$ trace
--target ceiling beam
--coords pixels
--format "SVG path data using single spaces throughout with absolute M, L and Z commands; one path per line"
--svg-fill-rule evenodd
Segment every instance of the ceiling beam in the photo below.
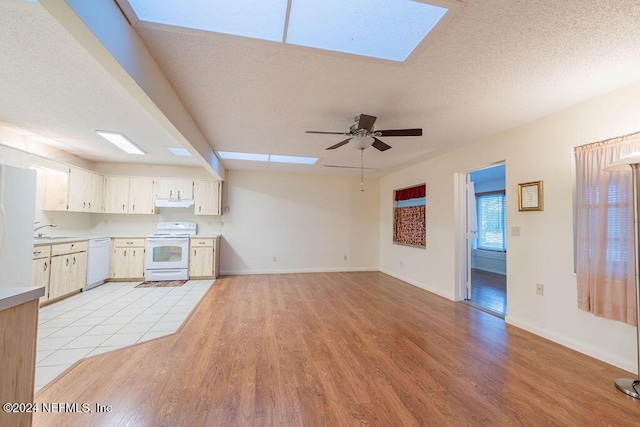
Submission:
M 134 29 L 113 0 L 38 0 L 45 8 L 125 89 L 165 129 L 185 148 L 216 178 L 224 179 L 225 169 L 169 82 Z

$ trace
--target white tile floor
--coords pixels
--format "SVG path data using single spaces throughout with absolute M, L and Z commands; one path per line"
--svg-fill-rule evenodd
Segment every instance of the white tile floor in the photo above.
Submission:
M 39 318 L 36 367 L 35 390 L 37 391 L 77 361 L 83 358 L 173 333 L 177 330 L 213 283 L 213 280 L 191 280 L 179 287 L 149 288 L 134 288 L 139 282 L 111 282 L 44 307 L 40 309 Z

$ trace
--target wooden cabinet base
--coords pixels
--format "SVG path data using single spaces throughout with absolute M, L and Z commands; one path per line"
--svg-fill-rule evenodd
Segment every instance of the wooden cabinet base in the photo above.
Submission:
M 3 404 L 10 403 L 21 403 L 29 405 L 33 402 L 34 394 L 36 347 L 36 340 L 38 316 L 38 300 L 33 300 L 5 310 L 0 311 L 1 339 L 2 363 L 0 363 L 0 400 Z M 0 426 L 31 427 L 32 413 L 21 410 L 15 413 L 2 410 L 0 414 Z

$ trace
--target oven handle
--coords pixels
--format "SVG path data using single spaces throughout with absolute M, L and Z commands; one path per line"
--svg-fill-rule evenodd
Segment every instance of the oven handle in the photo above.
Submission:
M 190 238 L 184 237 L 173 238 L 161 237 L 157 237 L 159 238 L 153 237 L 147 237 L 147 241 L 158 242 L 188 242 Z

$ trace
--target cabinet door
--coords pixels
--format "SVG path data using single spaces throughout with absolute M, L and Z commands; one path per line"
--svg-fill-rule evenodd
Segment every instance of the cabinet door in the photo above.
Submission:
M 144 276 L 144 247 L 136 247 L 134 248 L 129 248 L 129 256 L 127 265 L 128 269 L 127 278 L 139 278 Z
M 90 184 L 87 196 L 87 211 L 97 213 L 102 212 L 103 204 L 103 196 L 104 176 L 99 174 L 94 173 L 90 173 Z
M 203 180 L 194 180 L 193 192 L 195 204 L 194 211 L 195 215 L 221 215 L 220 209 L 221 205 L 220 194 L 221 181 Z
M 68 207 L 69 179 L 69 175 L 68 171 L 63 172 L 49 169 L 45 169 L 45 187 L 43 209 L 45 210 L 60 211 L 66 211 Z
M 105 213 L 128 213 L 129 197 L 129 187 L 130 183 L 129 178 L 117 176 L 106 176 L 104 182 L 104 209 Z
M 129 258 L 126 257 L 131 253 L 131 248 L 116 247 L 113 251 L 113 259 L 112 263 L 113 267 L 110 277 L 118 279 L 128 278 L 128 271 L 129 269 L 128 264 Z
M 90 172 L 77 168 L 69 168 L 69 196 L 68 201 L 69 211 L 82 212 L 88 210 L 88 202 L 90 190 L 90 186 L 92 181 Z
M 140 177 L 129 177 L 129 195 L 128 212 L 134 214 L 154 214 L 155 212 L 153 193 L 153 188 L 154 182 L 152 178 Z
M 175 179 L 157 179 L 154 183 L 154 190 L 155 198 L 160 199 L 193 199 L 193 180 Z
M 87 256 L 87 252 L 79 252 L 77 253 L 71 254 L 68 256 L 70 259 L 70 276 L 68 282 L 69 285 L 67 289 L 67 293 L 73 292 L 79 290 L 85 286 L 86 282 Z
M 36 287 L 45 286 L 45 294 L 40 299 L 40 303 L 48 301 L 49 297 L 49 276 L 51 268 L 50 267 L 50 260 L 47 256 L 47 258 L 34 259 L 32 262 L 32 286 L 38 286 Z
M 68 285 L 70 269 L 70 261 L 68 255 L 62 255 L 51 258 L 51 267 L 49 291 L 49 299 L 53 299 L 66 294 Z
M 196 248 L 192 248 L 189 263 L 189 277 L 213 276 L 213 263 L 214 255 L 212 247 L 200 247 Z

